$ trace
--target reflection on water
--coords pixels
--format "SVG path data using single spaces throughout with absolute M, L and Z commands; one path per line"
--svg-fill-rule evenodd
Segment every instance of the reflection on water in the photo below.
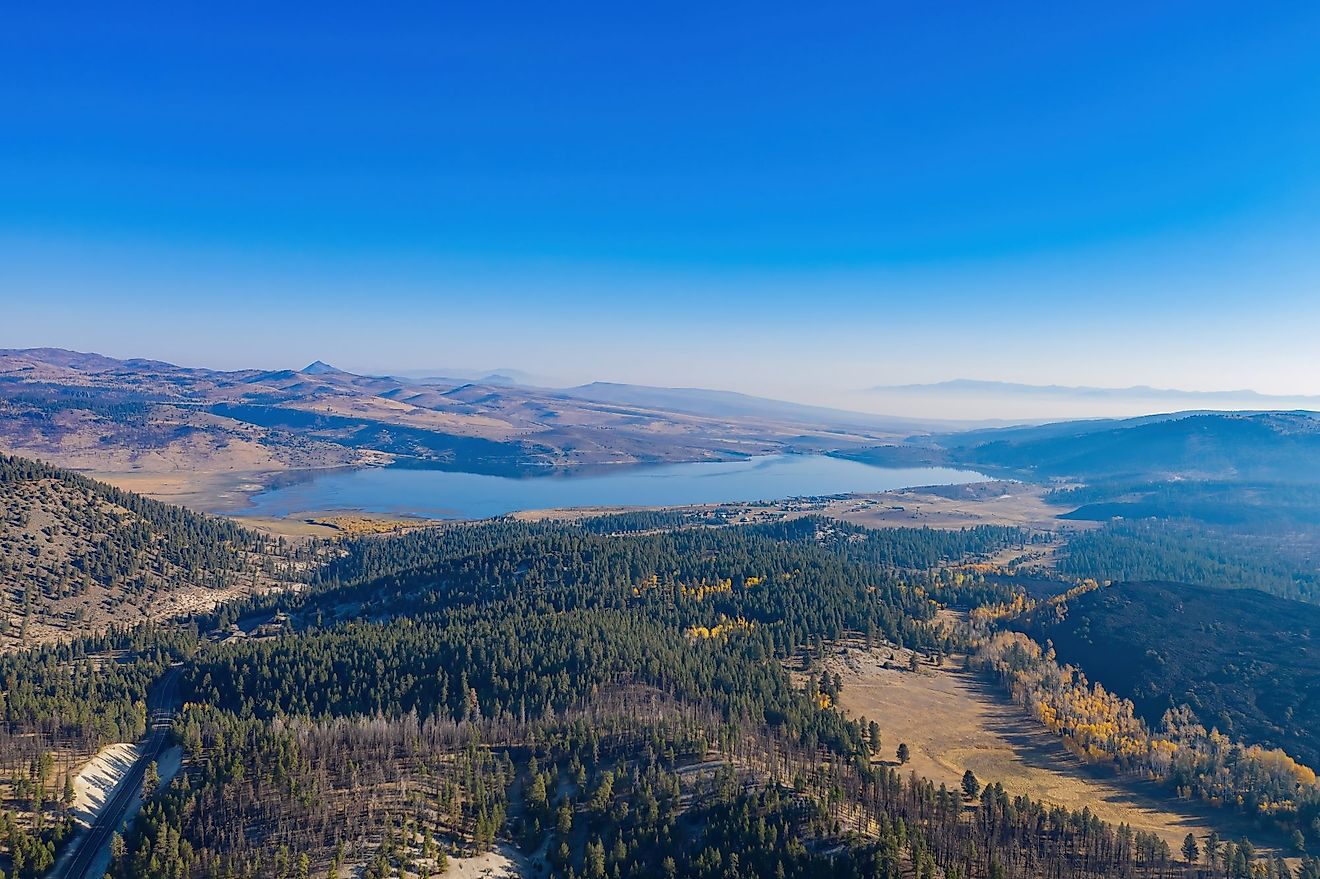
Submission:
M 246 514 L 278 517 L 300 512 L 346 510 L 385 514 L 408 514 L 430 518 L 486 518 L 519 510 L 600 506 L 655 506 L 761 500 L 878 491 L 926 485 L 968 483 L 988 480 L 983 474 L 945 468 L 881 468 L 853 461 L 817 455 L 776 455 L 731 462 L 709 462 L 622 468 L 578 474 L 557 473 L 533 479 L 449 471 L 386 468 L 306 472 L 254 496 Z

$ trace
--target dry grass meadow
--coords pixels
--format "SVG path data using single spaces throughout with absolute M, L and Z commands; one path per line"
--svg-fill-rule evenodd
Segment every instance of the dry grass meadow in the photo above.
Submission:
M 1188 831 L 1202 839 L 1212 828 L 1230 839 L 1248 835 L 1259 845 L 1279 842 L 1265 837 L 1259 828 L 1233 813 L 1178 799 L 1161 787 L 1084 764 L 987 681 L 963 670 L 958 659 L 938 668 L 922 662 L 917 671 L 908 670 L 909 651 L 882 646 L 868 651 L 860 647 L 841 647 L 826 659 L 826 667 L 843 678 L 839 708 L 851 717 L 878 721 L 884 744 L 879 756 L 893 763 L 898 743 L 906 743 L 912 756 L 904 769 L 957 789 L 965 770 L 971 769 L 982 783 L 1001 782 L 1008 791 L 1077 810 L 1086 806 L 1104 820 L 1158 833 L 1176 851 Z

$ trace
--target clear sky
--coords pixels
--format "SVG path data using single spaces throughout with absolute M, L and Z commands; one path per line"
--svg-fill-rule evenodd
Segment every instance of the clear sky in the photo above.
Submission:
M 0 29 L 0 347 L 48 345 L 220 367 L 299 365 L 317 357 L 353 370 L 510 366 L 565 380 L 603 379 L 720 387 L 823 402 L 842 389 L 953 378 L 1320 393 L 1320 4 L 1309 2 L 1015 3 L 484 3 L 360 4 L 15 4 Z

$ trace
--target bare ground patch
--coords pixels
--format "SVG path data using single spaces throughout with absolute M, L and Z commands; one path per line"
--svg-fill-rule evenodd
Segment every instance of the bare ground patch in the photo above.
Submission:
M 139 757 L 139 750 L 136 744 L 118 743 L 106 746 L 85 764 L 74 777 L 75 800 L 72 807 L 75 818 L 84 826 L 92 824 L 114 791 Z
M 465 879 L 514 879 L 535 874 L 535 870 L 529 864 L 525 856 L 511 845 L 501 843 L 489 851 L 469 857 L 456 857 L 449 859 L 447 874 Z
M 198 468 L 187 468 L 160 472 L 128 472 L 109 470 L 89 471 L 88 476 L 126 490 L 168 503 L 176 504 L 204 512 L 223 514 L 239 513 L 248 508 L 251 496 L 267 488 L 273 480 L 284 475 L 288 471 L 271 468 L 209 471 Z
M 954 486 L 936 486 L 857 495 L 830 503 L 826 515 L 868 527 L 925 527 L 954 529 L 987 524 L 1017 526 L 1038 530 L 1057 530 L 1059 509 L 1044 502 L 1044 487 L 1019 482 L 998 481 Z

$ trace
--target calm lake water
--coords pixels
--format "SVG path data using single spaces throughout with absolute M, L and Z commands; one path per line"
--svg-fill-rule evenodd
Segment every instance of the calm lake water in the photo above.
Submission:
M 976 472 L 941 468 L 883 468 L 826 456 L 788 455 L 760 457 L 736 462 L 674 464 L 648 467 L 621 467 L 615 471 L 519 478 L 447 471 L 385 468 L 327 472 L 255 494 L 246 515 L 279 517 L 308 512 L 350 510 L 384 514 L 407 514 L 429 518 L 483 518 L 522 510 L 600 506 L 656 506 L 764 500 L 887 490 L 928 485 L 979 482 L 990 478 Z

